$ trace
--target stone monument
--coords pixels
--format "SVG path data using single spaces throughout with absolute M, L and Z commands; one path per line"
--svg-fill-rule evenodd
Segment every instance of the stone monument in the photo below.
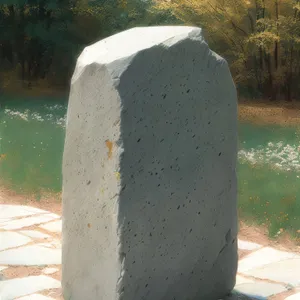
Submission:
M 216 300 L 228 294 L 234 288 L 237 265 L 237 194 L 236 171 L 237 143 L 237 99 L 236 90 L 226 61 L 208 48 L 200 28 L 180 26 L 133 28 L 100 41 L 84 49 L 78 60 L 72 79 L 67 118 L 66 136 L 63 161 L 63 267 L 62 280 L 64 300 Z

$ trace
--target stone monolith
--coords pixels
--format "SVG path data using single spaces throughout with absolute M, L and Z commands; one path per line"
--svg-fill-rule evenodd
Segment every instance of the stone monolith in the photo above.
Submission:
M 64 300 L 216 300 L 226 295 L 234 287 L 237 264 L 237 194 L 236 171 L 237 143 L 237 99 L 236 90 L 226 61 L 210 50 L 200 28 L 180 26 L 135 28 L 112 36 L 85 48 L 79 58 L 72 78 L 67 117 L 66 137 L 63 161 L 63 266 L 62 281 Z

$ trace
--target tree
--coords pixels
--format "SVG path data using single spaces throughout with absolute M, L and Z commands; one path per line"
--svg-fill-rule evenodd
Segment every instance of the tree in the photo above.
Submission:
M 299 0 L 200 0 L 156 0 L 155 9 L 162 11 L 170 11 L 186 24 L 196 25 L 204 28 L 207 39 L 212 47 L 229 61 L 235 81 L 241 92 L 249 91 L 254 96 L 261 96 L 275 99 L 284 95 L 286 99 L 290 100 L 299 93 L 299 86 L 297 82 L 300 78 L 299 62 L 300 54 L 299 50 L 300 26 L 300 7 Z

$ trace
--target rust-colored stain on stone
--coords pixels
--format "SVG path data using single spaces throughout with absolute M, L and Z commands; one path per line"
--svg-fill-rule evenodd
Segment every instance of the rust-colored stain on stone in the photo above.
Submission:
M 112 155 L 113 144 L 110 140 L 106 140 L 105 142 L 108 149 L 108 158 L 110 159 Z
M 89 222 L 88 224 L 88 228 L 91 228 L 91 224 Z

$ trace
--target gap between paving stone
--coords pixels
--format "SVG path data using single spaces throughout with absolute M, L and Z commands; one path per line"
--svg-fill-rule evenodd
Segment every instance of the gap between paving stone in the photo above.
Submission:
M 60 217 L 54 214 L 49 213 L 42 216 L 32 216 L 18 220 L 9 221 L 5 222 L 0 225 L 0 228 L 4 230 L 13 230 L 22 229 L 26 227 L 32 226 L 36 226 L 53 221 L 54 221 Z
M 54 300 L 54 298 L 47 297 L 41 294 L 33 294 L 19 298 L 14 299 L 16 300 Z

